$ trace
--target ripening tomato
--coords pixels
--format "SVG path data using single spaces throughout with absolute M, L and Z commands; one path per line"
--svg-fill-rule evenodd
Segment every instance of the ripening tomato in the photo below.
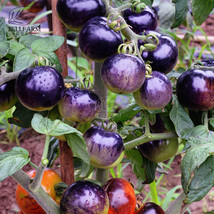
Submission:
M 133 214 L 135 209 L 136 203 L 136 198 L 134 190 L 131 184 L 126 180 L 122 178 L 115 178 L 108 180 L 104 185 L 103 187 L 106 192 L 107 192 L 109 199 L 110 205 L 108 214 Z
M 46 213 L 33 197 L 19 184 L 18 185 L 16 189 L 16 201 L 22 213 L 23 214 L 46 214 Z M 60 196 L 57 196 L 55 192 L 54 185 L 55 185 L 61 182 L 61 179 L 59 175 L 54 171 L 50 169 L 46 169 L 44 172 L 42 180 L 41 185 L 47 193 L 51 196 L 54 201 L 58 204 L 60 203 Z M 31 170 L 26 173 L 32 178 L 35 177 L 36 171 L 35 169 Z

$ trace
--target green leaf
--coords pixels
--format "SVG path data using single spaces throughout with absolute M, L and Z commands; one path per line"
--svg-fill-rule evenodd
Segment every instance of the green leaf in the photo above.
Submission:
M 140 107 L 135 103 L 134 103 L 132 104 L 131 104 L 124 108 L 119 111 L 117 115 L 116 115 L 112 118 L 110 119 L 113 120 L 115 122 L 122 122 L 122 123 L 131 119 L 143 109 Z
M 10 44 L 9 54 L 13 55 L 17 55 L 17 53 L 22 49 L 26 47 L 22 44 L 14 40 L 10 40 L 9 42 L 8 40 L 9 46 Z
M 31 46 L 33 54 L 34 53 L 38 52 L 36 51 L 40 51 L 51 52 L 57 50 L 64 42 L 65 41 L 64 37 L 60 36 L 56 36 L 57 35 L 53 36 L 49 36 L 44 38 L 42 38 L 33 42 Z
M 173 100 L 173 102 L 174 104 L 171 110 L 170 114 L 170 118 L 172 121 L 175 127 L 176 132 L 179 137 L 181 137 L 185 131 L 186 130 L 190 129 L 194 127 L 194 125 L 192 121 L 187 113 L 175 97 L 174 95 Z
M 19 71 L 23 71 L 25 69 L 29 67 L 33 64 L 34 60 L 34 57 L 30 50 L 28 48 L 24 48 L 20 50 L 15 57 L 14 61 L 13 70 L 15 72 Z
M 72 56 L 71 61 L 74 61 L 77 65 L 78 68 L 87 70 L 90 69 L 90 65 L 87 59 L 83 57 L 73 57 Z
M 214 157 L 213 155 L 209 157 L 208 157 L 204 163 L 195 171 L 194 177 L 191 182 L 188 189 L 187 200 L 186 198 L 185 202 L 190 203 L 192 203 L 196 201 L 199 201 L 204 198 L 204 197 L 214 185 Z
M 163 210 L 166 210 L 169 206 L 170 202 L 174 199 L 175 195 L 175 193 L 177 190 L 183 188 L 181 187 L 183 186 L 180 185 L 176 186 L 173 188 L 168 192 L 167 192 L 166 196 L 165 196 L 161 207 L 162 207 Z
M 148 184 L 154 181 L 155 177 L 155 170 L 157 166 L 157 164 L 150 161 L 142 156 L 138 149 L 134 148 L 125 152 L 127 158 L 131 161 L 131 165 L 136 176 L 138 180 L 138 185 L 147 184 Z
M 191 0 L 191 7 L 194 19 L 197 25 L 201 25 L 206 19 L 210 13 L 213 9 L 214 5 L 214 1 L 206 0 Z
M 199 131 L 200 135 L 194 135 L 194 134 L 190 137 L 186 143 L 186 144 L 190 146 L 182 160 L 181 165 L 182 176 L 181 179 L 184 192 L 185 192 L 187 195 L 189 186 L 193 177 L 193 173 L 196 169 L 200 167 L 200 166 L 210 155 L 214 154 L 214 132 L 209 131 L 204 131 L 203 127 L 201 126 L 194 129 Z
M 161 2 L 157 5 L 156 6 L 160 9 L 158 10 L 159 24 L 160 28 L 168 29 L 172 26 L 175 14 L 175 7 L 171 2 L 165 1 L 159 1 Z
M 13 113 L 13 117 L 9 118 L 8 117 L 8 121 L 10 124 L 14 124 L 20 127 L 27 128 L 31 127 L 31 121 L 33 117 L 33 115 L 37 112 L 28 109 L 25 107 L 19 102 L 17 102 L 15 106 L 16 106 L 16 108 L 14 112 Z
M 21 36 L 19 39 L 19 43 L 21 43 L 28 48 L 31 48 L 32 43 L 37 40 L 41 39 L 41 37 L 33 35 L 23 35 L 25 36 Z
M 214 128 L 214 118 L 211 118 L 209 121 L 210 125 Z
M 175 3 L 175 15 L 174 22 L 172 26 L 172 28 L 175 28 L 179 26 L 186 18 L 188 10 L 188 2 L 190 1 L 186 0 L 173 0 L 173 3 Z
M 59 60 L 57 56 L 54 52 L 42 51 L 37 51 L 34 53 L 38 56 L 44 57 L 48 59 L 51 63 L 53 65 L 55 65 L 56 70 L 60 72 L 62 72 L 62 67 Z
M 5 42 L 0 42 L 0 59 L 4 57 L 8 52 L 10 47 L 10 44 L 9 44 Z
M 59 155 L 59 140 L 53 137 L 52 137 L 50 141 L 50 142 L 48 150 L 47 158 L 49 162 L 48 163 L 47 167 L 52 168 L 54 162 Z
M 141 2 L 146 4 L 147 5 L 151 7 L 153 2 L 153 0 L 141 0 Z
M 67 142 L 72 151 L 74 155 L 75 156 L 81 159 L 88 165 L 90 165 L 90 159 L 88 154 L 87 149 L 86 143 L 84 139 L 81 135 L 78 135 L 74 133 L 71 133 L 66 135 Z
M 41 114 L 37 113 L 36 114 L 35 113 L 31 122 L 32 127 L 36 132 L 47 135 L 54 136 L 59 136 L 72 133 L 78 135 L 81 139 L 83 134 L 76 129 L 63 122 L 59 120 L 58 119 L 53 121 L 46 117 L 43 117 Z
M 0 18 L 0 42 L 2 42 L 7 40 L 6 33 L 6 29 L 5 18 L 1 17 Z
M 11 151 L 5 152 L 1 154 L 0 155 L 0 181 L 2 181 L 9 176 L 10 176 L 21 169 L 22 169 L 22 167 L 26 165 L 30 160 L 29 156 L 29 152 L 25 149 L 20 147 L 13 147 Z

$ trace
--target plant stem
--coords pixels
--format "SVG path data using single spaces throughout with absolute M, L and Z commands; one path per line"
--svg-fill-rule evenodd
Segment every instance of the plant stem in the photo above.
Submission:
M 155 204 L 159 204 L 158 196 L 156 187 L 156 183 L 154 179 L 154 181 L 148 185 L 150 185 L 151 194 L 152 202 L 157 203 Z
M 48 163 L 47 157 L 50 141 L 50 137 L 51 136 L 47 135 L 46 136 L 45 144 L 42 157 L 39 167 L 36 170 L 36 174 L 34 178 L 32 183 L 29 186 L 29 190 L 30 188 L 33 192 L 34 191 L 38 190 L 41 185 L 41 181 L 42 181 L 43 174 Z
M 103 169 L 97 168 L 96 171 L 96 180 L 100 181 L 103 185 L 108 179 L 109 177 L 109 170 L 107 169 Z
M 147 112 L 144 112 L 145 124 L 145 135 L 150 135 L 151 133 L 150 132 L 149 121 Z
M 42 187 L 39 187 L 36 191 L 32 191 L 28 186 L 30 184 L 31 180 L 31 178 L 22 170 L 20 170 L 17 172 L 10 176 L 15 180 L 31 195 L 45 211 L 46 213 L 51 214 L 60 214 L 60 209 L 59 207 L 53 199 L 46 193 Z
M 132 5 L 132 3 L 127 3 L 121 6 L 116 8 L 118 11 L 122 11 L 131 7 Z
M 166 139 L 173 138 L 177 137 L 176 133 L 172 132 L 167 132 L 165 133 L 155 133 L 145 134 L 142 136 L 133 140 L 129 141 L 125 143 L 124 142 L 124 146 L 125 150 L 129 150 L 135 147 L 140 145 L 141 144 L 151 141 L 162 139 Z
M 207 131 L 209 131 L 209 124 L 208 115 L 208 111 L 207 111 L 205 112 L 204 113 L 204 126 L 205 126 Z
M 39 167 L 31 161 L 30 160 L 28 164 L 34 168 L 35 169 L 37 169 Z
M 94 90 L 95 92 L 99 97 L 101 101 L 101 110 L 99 113 L 99 118 L 103 120 L 106 120 L 107 118 L 107 90 L 105 86 L 102 81 L 101 76 L 101 72 L 100 72 L 102 64 L 100 63 L 95 63 L 94 76 Z M 109 175 L 109 170 L 107 169 L 98 169 L 97 167 L 96 175 L 96 179 L 99 181 L 104 184 L 108 179 Z
M 22 71 L 17 72 L 13 72 L 7 73 L 6 71 L 6 67 L 3 66 L 1 69 L 0 76 L 0 86 L 5 83 L 13 79 L 16 79 L 21 72 Z
M 99 118 L 104 120 L 107 119 L 107 90 L 105 86 L 102 81 L 101 76 L 101 72 L 100 72 L 102 65 L 101 63 L 97 63 L 96 61 L 95 65 L 94 76 L 94 90 L 95 92 L 99 97 L 101 101 L 101 111 L 99 113 Z

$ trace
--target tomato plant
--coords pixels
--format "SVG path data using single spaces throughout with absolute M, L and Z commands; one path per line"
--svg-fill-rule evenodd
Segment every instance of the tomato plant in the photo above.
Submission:
M 11 175 L 28 193 L 30 198 L 34 198 L 46 213 L 104 213 L 133 214 L 136 206 L 136 192 L 141 194 L 148 190 L 144 186 L 149 184 L 150 190 L 146 194 L 146 200 L 155 202 L 157 206 L 149 202 L 136 212 L 154 212 L 171 214 L 185 212 L 190 203 L 203 199 L 214 184 L 213 167 L 214 122 L 213 86 L 213 69 L 208 62 L 192 56 L 182 58 L 182 50 L 188 50 L 189 43 L 177 36 L 176 27 L 187 24 L 186 17 L 189 8 L 193 12 L 187 16 L 195 24 L 201 24 L 213 8 L 213 4 L 205 4 L 192 0 L 190 5 L 187 1 L 174 1 L 173 7 L 175 14 L 171 17 L 172 11 L 160 4 L 156 8 L 157 16 L 152 9 L 153 1 L 132 0 L 127 2 L 103 0 L 71 0 L 67 1 L 59 0 L 57 5 L 52 4 L 58 11 L 53 10 L 53 20 L 78 33 L 78 41 L 66 40 L 63 36 L 66 32 L 62 26 L 58 29 L 61 36 L 33 35 L 29 33 L 18 33 L 11 31 L 4 19 L 0 17 L 0 70 L 0 110 L 3 111 L 15 105 L 12 117 L 7 120 L 11 123 L 24 128 L 31 127 L 38 133 L 46 136 L 40 164 L 36 166 L 32 161 L 28 151 L 21 147 L 15 147 L 8 151 L 0 151 L 0 181 Z M 182 190 L 176 198 L 169 194 L 165 193 L 162 200 L 159 196 L 156 182 L 167 169 L 162 162 L 176 155 L 178 147 L 182 149 L 181 172 Z M 67 188 L 61 200 L 60 206 L 55 203 L 42 187 L 46 167 L 50 167 L 60 152 L 62 175 L 75 178 L 75 182 Z M 114 178 L 109 180 L 109 169 L 113 175 L 122 175 L 122 173 L 113 173 L 128 165 L 131 167 L 138 181 L 134 188 L 123 178 Z M 36 170 L 36 176 L 31 178 L 21 169 L 28 164 Z M 3 87 L 10 81 L 16 81 L 15 90 L 11 87 L 12 92 Z M 72 60 L 67 52 L 66 43 L 74 48 Z M 74 76 L 70 75 L 65 67 L 67 57 Z M 93 87 L 89 89 L 84 83 L 87 79 Z M 162 20 L 168 20 L 166 29 L 164 29 Z M 97 184 L 91 183 L 88 179 L 96 180 Z M 73 163 L 65 166 L 66 160 Z M 14 102 L 16 93 L 18 101 Z M 125 103 L 119 100 L 124 97 Z M 62 139 L 59 143 L 55 138 Z M 191 69 L 187 66 L 193 63 Z M 61 148 L 66 145 L 66 151 Z M 71 156 L 64 160 L 67 154 Z

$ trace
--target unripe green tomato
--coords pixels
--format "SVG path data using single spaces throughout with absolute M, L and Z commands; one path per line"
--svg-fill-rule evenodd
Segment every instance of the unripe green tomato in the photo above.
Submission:
M 178 143 L 178 139 L 176 138 L 170 138 L 172 139 L 162 140 L 157 140 L 146 143 L 141 144 L 138 148 L 142 155 L 151 161 L 157 163 L 165 161 L 169 159 L 175 155 L 178 149 L 179 144 Z

